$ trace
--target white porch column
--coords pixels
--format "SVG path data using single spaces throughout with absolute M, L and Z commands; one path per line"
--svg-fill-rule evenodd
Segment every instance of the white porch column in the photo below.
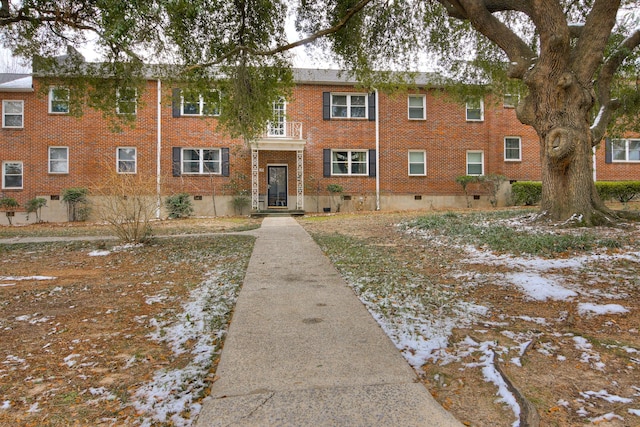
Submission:
M 296 210 L 304 210 L 304 185 L 303 162 L 303 150 L 297 150 L 296 153 L 297 181 L 296 179 L 297 185 Z
M 252 171 L 251 175 L 252 179 L 252 185 L 251 202 L 252 210 L 259 210 L 259 175 L 258 177 L 259 169 L 259 149 L 252 149 L 251 157 L 252 161 Z

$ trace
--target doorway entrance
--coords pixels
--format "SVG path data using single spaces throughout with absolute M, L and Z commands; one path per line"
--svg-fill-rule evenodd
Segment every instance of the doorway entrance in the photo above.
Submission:
M 287 207 L 287 165 L 279 165 L 277 166 L 268 166 L 267 176 L 268 182 L 268 208 L 281 207 Z

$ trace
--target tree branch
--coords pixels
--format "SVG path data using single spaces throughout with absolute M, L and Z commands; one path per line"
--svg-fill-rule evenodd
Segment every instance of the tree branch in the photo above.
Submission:
M 608 42 L 612 30 L 616 22 L 616 17 L 620 4 L 620 0 L 596 0 L 586 19 L 584 27 L 571 56 L 572 68 L 579 82 L 586 86 L 592 81 L 593 77 L 601 63 L 604 51 Z
M 509 76 L 513 78 L 522 78 L 527 70 L 531 65 L 533 59 L 536 55 L 526 43 L 509 28 L 492 14 L 492 11 L 521 10 L 523 5 L 528 5 L 527 1 L 517 2 L 502 0 L 453 0 L 448 3 L 457 10 L 461 9 L 474 28 L 494 43 L 506 53 L 511 62 L 511 67 L 509 71 Z M 518 8 L 514 3 L 522 3 Z
M 226 54 L 212 61 L 206 63 L 193 65 L 185 69 L 189 71 L 199 68 L 211 67 L 219 64 L 233 57 L 242 52 L 251 54 L 255 56 L 270 56 L 290 50 L 294 48 L 308 44 L 318 39 L 337 32 L 347 25 L 350 19 L 360 11 L 373 0 L 360 0 L 357 4 L 347 10 L 347 12 L 337 24 L 331 27 L 319 31 L 307 37 L 294 42 L 279 46 L 273 49 L 267 50 L 257 50 L 248 46 L 242 45 L 237 46 Z
M 616 72 L 626 58 L 636 49 L 640 46 L 640 29 L 636 29 L 630 36 L 623 40 L 617 48 L 606 60 L 600 72 L 597 84 L 597 97 L 601 107 L 599 113 L 594 122 L 591 128 L 592 138 L 594 145 L 598 144 L 604 136 L 607 127 L 619 103 L 611 99 L 611 87 Z

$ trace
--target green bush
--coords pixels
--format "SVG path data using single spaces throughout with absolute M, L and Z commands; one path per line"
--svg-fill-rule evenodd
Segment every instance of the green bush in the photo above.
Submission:
M 46 207 L 47 200 L 45 198 L 37 197 L 29 200 L 25 205 L 25 209 L 27 213 L 27 221 L 29 217 L 29 214 L 34 213 L 36 214 L 36 222 L 41 222 L 41 211 L 43 207 Z
M 88 197 L 89 192 L 88 188 L 77 187 L 73 188 L 65 189 L 62 194 L 62 200 L 67 204 L 68 214 L 68 219 L 70 222 L 77 221 L 84 221 L 88 219 L 90 213 L 90 209 Z
M 15 198 L 9 197 L 0 198 L 0 210 L 6 211 L 6 216 L 10 226 L 12 224 L 12 217 L 14 216 L 15 210 L 19 205 Z
M 611 200 L 615 200 L 622 203 L 626 203 L 640 195 L 640 181 L 600 181 L 595 183 L 597 191 L 603 201 Z
M 524 205 L 529 206 L 538 204 L 540 202 L 542 194 L 542 182 L 523 181 L 513 183 L 511 189 L 512 199 L 513 205 Z
M 185 218 L 193 214 L 193 206 L 190 195 L 186 193 L 180 193 L 170 196 L 168 196 L 165 201 L 165 206 L 168 212 L 168 217 L 172 219 L 179 218 Z

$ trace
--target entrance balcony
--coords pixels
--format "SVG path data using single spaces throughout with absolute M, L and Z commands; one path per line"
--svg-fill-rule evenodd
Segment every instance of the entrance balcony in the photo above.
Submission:
M 286 151 L 295 151 L 303 149 L 307 141 L 303 137 L 303 126 L 302 122 L 279 122 L 277 123 L 269 123 L 266 128 L 264 133 L 255 140 L 252 147 L 259 150 Z

